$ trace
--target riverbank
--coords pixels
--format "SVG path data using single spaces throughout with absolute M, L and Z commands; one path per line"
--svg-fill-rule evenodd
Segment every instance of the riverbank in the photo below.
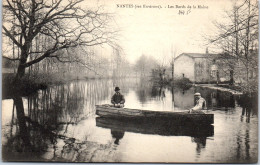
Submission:
M 2 76 L 2 98 L 10 98 L 17 95 L 24 96 L 30 95 L 30 94 L 35 92 L 40 89 L 46 89 L 47 87 L 52 85 L 63 84 L 67 82 L 75 80 L 77 77 L 68 76 L 64 76 L 60 74 L 40 74 L 30 75 L 26 74 L 19 82 L 19 83 L 14 84 L 15 74 L 13 73 L 3 73 Z
M 51 74 L 44 74 L 28 75 L 26 74 L 18 85 L 15 85 L 12 83 L 14 79 L 15 75 L 16 74 L 10 73 L 6 73 L 2 74 L 2 80 L 3 98 L 7 96 L 9 97 L 15 95 L 19 94 L 23 96 L 25 96 L 37 91 L 38 90 L 47 88 L 48 86 L 55 85 L 63 84 L 71 81 L 78 80 L 82 80 L 103 79 L 110 79 L 107 77 L 85 77 L 83 74 L 79 77 L 73 74 L 66 73 L 64 74 L 55 73 Z M 174 83 L 174 86 L 177 86 L 183 89 L 189 89 L 192 85 L 197 86 L 228 92 L 233 94 L 234 95 L 241 95 L 244 93 L 239 90 L 239 87 L 235 86 L 231 86 L 227 84 L 222 84 L 218 85 L 214 84 L 192 84 L 192 82 L 188 79 L 175 79 Z M 171 85 L 168 83 L 162 83 L 161 81 L 156 83 L 163 85 Z
M 2 73 L 2 98 L 11 98 L 16 95 L 25 96 L 27 96 L 35 92 L 40 89 L 45 89 L 49 86 L 55 85 L 59 85 L 74 81 L 80 80 L 84 80 L 105 79 L 111 79 L 111 77 L 94 77 L 92 76 L 86 77 L 86 75 L 82 75 L 78 76 L 77 74 L 69 73 L 52 73 L 50 74 L 44 73 L 30 74 L 32 75 L 26 74 L 25 74 L 21 81 L 19 83 L 15 84 L 13 83 L 15 78 L 15 73 Z
M 47 82 L 41 81 L 42 82 L 38 82 L 35 80 L 29 79 L 28 77 L 24 77 L 19 83 L 14 83 L 15 74 L 11 73 L 6 73 L 2 74 L 2 99 L 11 98 L 16 95 L 25 96 L 30 95 L 30 94 L 35 92 L 40 89 L 44 89 L 47 88 Z
M 194 86 L 198 86 L 207 88 L 212 89 L 223 91 L 232 93 L 234 95 L 242 95 L 243 93 L 237 90 L 232 89 L 225 87 L 219 86 L 215 84 L 194 84 Z

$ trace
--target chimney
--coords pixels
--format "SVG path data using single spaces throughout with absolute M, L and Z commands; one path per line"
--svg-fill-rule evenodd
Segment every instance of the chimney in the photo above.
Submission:
M 206 49 L 206 54 L 210 53 L 208 51 L 208 46 Z

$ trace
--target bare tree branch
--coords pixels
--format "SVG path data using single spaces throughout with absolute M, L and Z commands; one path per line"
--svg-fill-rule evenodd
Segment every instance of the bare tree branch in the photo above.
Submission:
M 111 45 L 115 45 L 115 36 L 116 30 L 110 30 L 109 23 L 112 20 L 110 14 L 102 11 L 100 7 L 95 10 L 90 10 L 84 9 L 79 5 L 84 0 L 59 0 L 55 1 L 41 0 L 33 0 L 29 1 L 23 0 L 5 0 L 3 8 L 3 17 L 5 18 L 3 23 L 4 35 L 12 41 L 19 49 L 20 54 L 19 59 L 18 73 L 22 76 L 25 72 L 25 69 L 41 61 L 46 58 L 57 58 L 62 59 L 60 53 L 57 57 L 55 53 L 59 52 L 64 49 L 80 46 L 85 46 L 87 47 L 105 44 Z M 7 19 L 12 15 L 19 19 L 16 21 L 11 21 Z M 37 39 L 41 44 L 34 50 L 34 44 Z

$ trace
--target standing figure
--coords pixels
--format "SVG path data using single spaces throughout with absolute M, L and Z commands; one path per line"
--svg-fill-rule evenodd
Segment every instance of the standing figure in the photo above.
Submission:
M 118 108 L 124 107 L 125 99 L 123 95 L 119 92 L 120 90 L 120 88 L 119 87 L 115 87 L 115 93 L 112 97 L 111 99 L 111 103 L 115 106 L 113 107 L 120 107 Z
M 200 93 L 196 93 L 194 94 L 195 98 L 195 101 L 196 103 L 194 107 L 189 110 L 189 113 L 194 112 L 201 112 L 201 110 L 207 109 L 206 106 L 206 102 L 204 98 L 202 98 Z

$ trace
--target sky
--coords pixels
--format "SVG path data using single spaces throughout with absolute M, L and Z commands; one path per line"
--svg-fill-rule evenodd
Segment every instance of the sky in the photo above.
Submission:
M 158 60 L 166 60 L 175 55 L 176 56 L 184 52 L 197 53 L 205 53 L 207 45 L 203 36 L 207 35 L 208 36 L 214 34 L 216 31 L 212 23 L 214 20 L 221 21 L 223 20 L 224 11 L 232 9 L 231 1 L 223 0 L 166 0 L 160 1 L 156 0 L 137 0 L 133 1 L 115 0 L 110 0 L 106 1 L 100 1 L 97 3 L 104 5 L 106 10 L 115 13 L 115 20 L 116 24 L 120 30 L 120 44 L 124 51 L 126 58 L 133 64 L 142 54 L 153 57 Z M 144 8 L 144 5 L 148 6 L 150 5 L 163 7 L 161 8 Z M 176 8 L 176 5 L 181 6 L 185 5 L 185 8 Z M 180 9 L 184 11 L 184 15 L 179 14 Z M 129 3 L 129 7 L 122 6 Z M 136 5 L 141 6 L 141 8 L 135 8 Z M 199 4 L 203 8 L 198 8 Z M 192 7 L 188 9 L 188 5 Z M 209 46 L 209 52 L 211 51 Z
M 232 7 L 232 0 L 84 0 L 81 7 L 88 9 L 89 8 L 94 8 L 101 5 L 104 6 L 104 11 L 111 13 L 113 13 L 114 17 L 113 28 L 120 30 L 118 43 L 124 51 L 125 58 L 132 64 L 142 55 L 150 56 L 159 61 L 164 62 L 185 52 L 192 53 L 205 53 L 207 46 L 210 53 L 213 53 L 211 48 L 206 44 L 204 36 L 210 36 L 217 32 L 212 23 L 215 20 L 220 22 L 225 20 L 223 16 L 225 10 L 230 10 Z M 111 57 L 113 50 L 101 49 L 97 50 L 104 56 Z M 144 6 L 160 6 L 160 8 L 144 8 Z M 183 6 L 186 8 L 176 8 L 176 4 L 180 7 Z M 141 6 L 141 8 L 137 8 L 134 6 Z M 178 13 L 183 12 L 185 13 L 183 15 Z M 200 4 L 203 8 L 198 8 Z M 191 5 L 191 9 L 187 7 Z

